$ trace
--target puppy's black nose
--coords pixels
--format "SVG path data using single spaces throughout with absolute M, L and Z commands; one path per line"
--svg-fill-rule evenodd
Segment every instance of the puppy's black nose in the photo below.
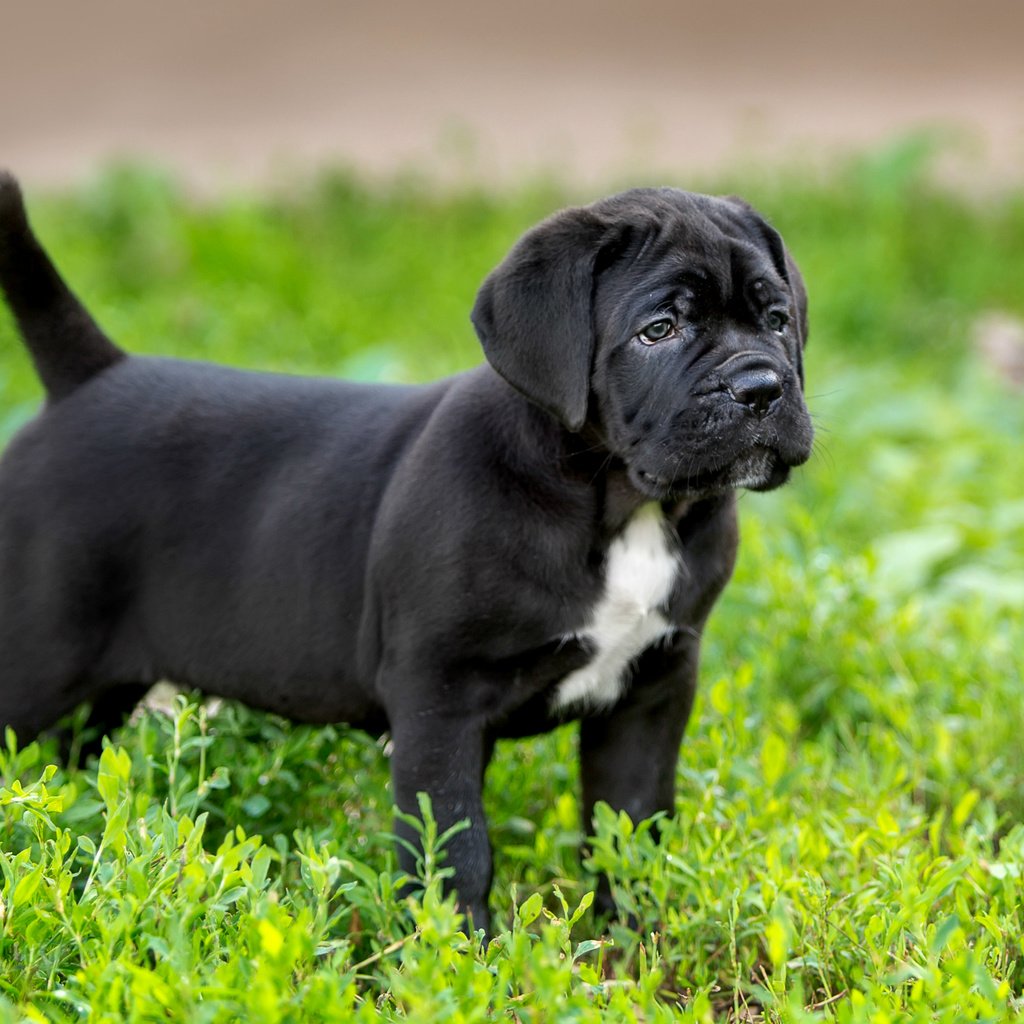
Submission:
M 769 410 L 772 405 L 783 393 L 783 385 L 780 376 L 773 370 L 767 367 L 759 367 L 743 370 L 727 382 L 728 391 L 735 401 L 748 407 L 759 417 L 763 417 Z

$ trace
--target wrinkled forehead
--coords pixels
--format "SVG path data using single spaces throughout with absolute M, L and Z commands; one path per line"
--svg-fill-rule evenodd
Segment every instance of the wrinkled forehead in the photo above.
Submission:
M 628 192 L 599 204 L 600 212 L 619 224 L 622 238 L 598 281 L 598 294 L 615 304 L 617 295 L 637 288 L 655 291 L 673 287 L 698 289 L 727 304 L 737 291 L 744 291 L 754 280 L 764 280 L 769 291 L 788 297 L 788 288 L 763 237 L 759 237 L 753 216 L 725 200 L 671 189 Z

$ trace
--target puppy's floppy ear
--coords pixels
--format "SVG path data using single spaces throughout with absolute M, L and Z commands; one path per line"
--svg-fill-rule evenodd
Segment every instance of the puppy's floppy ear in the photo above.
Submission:
M 808 317 L 808 299 L 805 284 L 801 273 L 787 250 L 785 250 L 786 279 L 791 289 L 797 313 L 797 326 L 799 334 L 800 368 L 801 385 L 803 381 L 802 353 L 807 343 L 809 330 Z
M 520 393 L 557 417 L 569 430 L 578 431 L 586 420 L 595 337 L 593 318 L 593 296 L 598 257 L 611 231 L 608 223 L 588 209 L 570 209 L 557 214 L 525 234 L 502 262 L 484 281 L 470 315 L 486 356 L 493 368 Z

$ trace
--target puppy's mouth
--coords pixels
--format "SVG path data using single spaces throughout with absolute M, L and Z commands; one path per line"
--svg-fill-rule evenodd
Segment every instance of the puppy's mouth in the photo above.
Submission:
M 759 492 L 770 491 L 784 484 L 789 478 L 791 466 L 774 450 L 758 445 L 724 466 L 687 472 L 681 465 L 673 475 L 656 473 L 635 464 L 628 467 L 629 477 L 634 487 L 647 497 L 659 500 L 670 498 L 697 498 L 710 496 L 727 490 L 743 488 Z
M 762 448 L 761 452 L 755 452 L 755 457 L 746 465 L 733 467 L 731 486 L 760 492 L 772 490 L 786 483 L 790 475 L 791 467 L 773 452 Z M 763 451 L 767 457 L 760 457 Z

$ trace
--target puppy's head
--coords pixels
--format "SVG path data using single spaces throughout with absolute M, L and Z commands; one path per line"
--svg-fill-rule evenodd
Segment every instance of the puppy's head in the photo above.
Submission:
M 810 455 L 813 431 L 803 396 L 802 352 L 807 333 L 806 295 L 801 276 L 778 235 L 751 207 L 739 199 L 722 199 L 667 189 L 635 189 L 586 207 L 563 211 L 527 233 L 483 284 L 471 315 L 489 362 L 514 388 L 558 418 L 569 431 L 595 430 L 609 451 L 624 461 L 633 485 L 648 497 L 698 496 L 740 486 L 763 491 L 779 485 Z

